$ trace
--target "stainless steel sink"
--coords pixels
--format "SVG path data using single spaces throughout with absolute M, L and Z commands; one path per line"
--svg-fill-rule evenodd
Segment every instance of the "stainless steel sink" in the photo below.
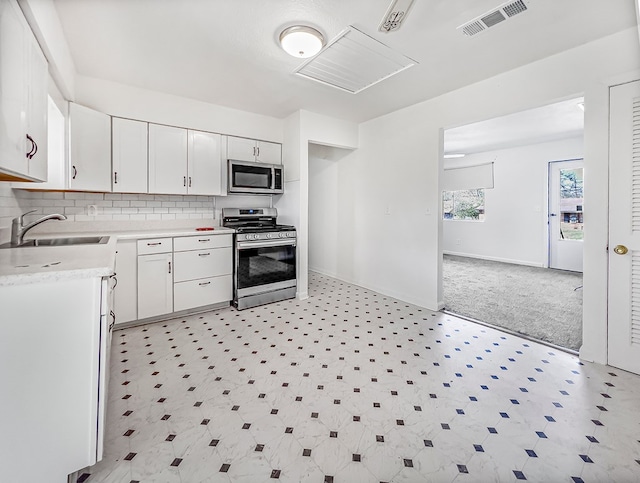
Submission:
M 45 247 L 62 246 L 85 245 L 106 244 L 110 238 L 107 236 L 88 236 L 86 237 L 73 237 L 38 239 L 26 241 L 22 244 L 16 247 Z M 9 243 L 1 244 L 0 248 L 17 248 L 14 246 Z

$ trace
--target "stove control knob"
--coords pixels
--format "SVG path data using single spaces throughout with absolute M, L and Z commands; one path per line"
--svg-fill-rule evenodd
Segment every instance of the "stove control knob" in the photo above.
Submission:
M 271 234 L 267 233 L 265 236 L 266 239 L 270 239 L 272 236 Z
M 287 236 L 286 233 L 282 232 L 280 234 L 279 232 L 279 237 L 282 238 L 286 237 Z

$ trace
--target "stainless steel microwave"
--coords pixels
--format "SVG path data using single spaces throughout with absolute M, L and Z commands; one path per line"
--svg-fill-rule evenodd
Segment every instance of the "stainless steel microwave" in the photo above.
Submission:
M 283 185 L 284 181 L 283 166 L 256 162 L 248 162 L 228 159 L 228 193 L 271 194 L 279 194 L 284 192 Z

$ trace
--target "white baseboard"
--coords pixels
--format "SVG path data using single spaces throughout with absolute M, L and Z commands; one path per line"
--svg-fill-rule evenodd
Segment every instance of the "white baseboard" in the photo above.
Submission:
M 545 264 L 527 261 L 510 259 L 498 257 L 484 256 L 480 256 L 475 254 L 461 253 L 462 252 L 444 251 L 443 249 L 443 254 L 464 257 L 485 260 L 492 261 L 529 266 L 541 268 L 545 268 Z
M 309 271 L 310 271 L 323 275 L 338 279 L 343 281 L 347 281 L 339 278 L 336 273 L 331 272 L 313 267 L 309 267 Z

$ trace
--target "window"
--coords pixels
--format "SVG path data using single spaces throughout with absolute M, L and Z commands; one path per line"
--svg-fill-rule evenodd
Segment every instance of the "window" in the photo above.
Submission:
M 477 189 L 450 191 L 443 191 L 443 219 L 448 220 L 469 220 L 484 221 L 484 206 L 485 196 L 484 189 Z

